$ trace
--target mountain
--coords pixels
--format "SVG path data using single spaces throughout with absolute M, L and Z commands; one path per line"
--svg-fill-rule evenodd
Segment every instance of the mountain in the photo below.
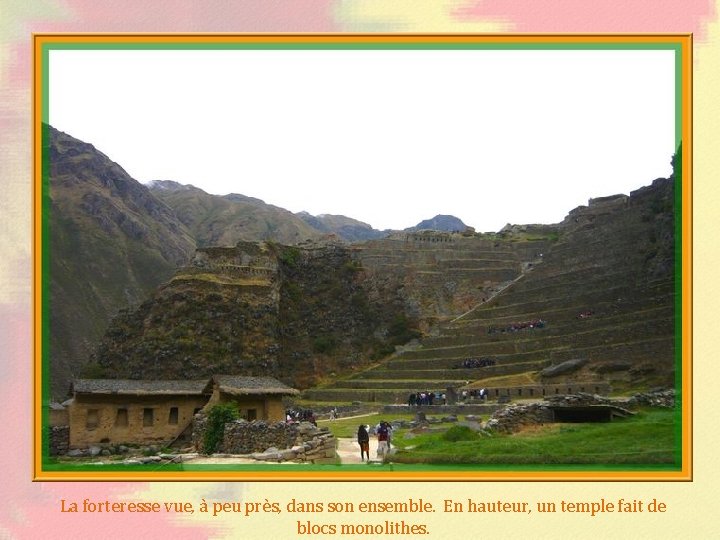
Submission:
M 511 226 L 493 234 L 455 233 L 428 230 L 392 233 L 388 237 L 349 245 L 341 242 L 285 246 L 275 243 L 240 242 L 236 247 L 200 248 L 191 263 L 181 269 L 134 312 L 123 313 L 113 321 L 94 358 L 97 373 L 109 378 L 202 378 L 220 372 L 274 376 L 296 387 L 309 390 L 305 395 L 314 400 L 399 402 L 413 389 L 443 389 L 481 379 L 489 389 L 531 396 L 558 391 L 563 383 L 582 389 L 613 387 L 623 389 L 672 384 L 674 373 L 674 179 L 661 179 L 627 195 L 596 198 L 570 212 L 562 224 Z M 488 370 L 464 365 L 468 359 L 490 358 Z
M 47 210 L 46 214 L 48 249 L 46 253 L 49 299 L 49 356 L 51 388 L 55 395 L 64 395 L 72 377 L 79 375 L 79 365 L 85 361 L 104 332 L 108 323 L 121 307 L 138 305 L 160 284 L 172 276 L 177 266 L 184 264 L 196 249 L 196 243 L 190 232 L 169 207 L 96 148 L 49 126 L 45 126 L 48 170 Z
M 417 341 L 370 368 L 305 392 L 305 399 L 338 403 L 355 401 L 406 402 L 410 393 L 422 390 L 445 391 L 448 387 L 476 389 L 485 388 L 491 398 L 536 399 L 557 394 L 619 392 L 630 393 L 655 387 L 673 387 L 677 380 L 676 364 L 679 353 L 679 322 L 676 306 L 675 178 L 661 179 L 628 194 L 597 198 L 571 211 L 563 222 L 554 226 L 513 225 L 494 235 L 469 235 L 425 231 L 409 234 L 391 250 L 381 251 L 380 240 L 367 260 L 385 273 L 391 269 L 426 279 L 427 291 L 459 290 L 458 300 L 464 297 L 459 278 L 463 273 L 482 295 L 466 310 L 433 326 Z M 426 310 L 440 303 L 440 297 L 412 292 L 415 305 Z M 493 268 L 506 273 L 500 286 L 484 287 Z M 433 272 L 437 275 L 434 287 L 430 278 Z M 432 263 L 421 267 L 423 257 Z M 463 292 L 471 297 L 471 286 Z M 446 308 L 454 307 L 446 299 Z
M 298 387 L 308 387 L 326 378 L 358 369 L 417 335 L 404 314 L 402 301 L 396 293 L 371 298 L 362 267 L 353 259 L 350 247 L 339 244 L 303 248 L 272 243 L 239 242 L 235 247 L 200 248 L 191 263 L 182 268 L 135 311 L 123 312 L 113 321 L 94 356 L 94 372 L 103 377 L 160 379 L 203 378 L 219 373 L 241 373 L 249 375 L 272 375 Z
M 80 375 L 93 376 L 82 367 L 96 348 L 110 321 L 122 309 L 134 308 L 149 297 L 159 285 L 171 278 L 177 268 L 186 265 L 198 246 L 223 245 L 233 246 L 239 241 L 271 240 L 291 244 L 307 240 L 322 240 L 328 233 L 313 228 L 291 212 L 265 203 L 259 199 L 238 194 L 222 196 L 211 195 L 193 186 L 186 186 L 170 180 L 152 182 L 147 187 L 129 176 L 124 169 L 95 147 L 49 126 L 45 126 L 44 139 L 46 148 L 48 185 L 46 213 L 49 271 L 49 354 L 51 393 L 56 396 L 64 395 L 72 378 Z
M 223 196 L 213 195 L 191 185 L 183 185 L 173 181 L 158 180 L 148 183 L 149 190 L 159 199 L 172 208 L 183 224 L 188 228 L 200 247 L 213 246 L 233 246 L 240 241 L 257 241 L 270 240 L 288 244 L 295 244 L 307 240 L 318 240 L 324 236 L 322 232 L 312 227 L 291 212 L 275 206 L 267 204 L 262 200 L 238 194 L 231 194 Z
M 413 370 L 444 371 L 436 381 L 444 380 L 462 358 L 497 353 L 513 370 L 586 356 L 585 373 L 595 373 L 629 387 L 671 381 L 673 365 L 674 245 L 673 179 L 662 179 L 631 194 L 598 198 L 571 212 L 563 223 L 552 225 L 509 225 L 498 233 L 477 234 L 454 216 L 437 216 L 406 231 L 375 231 L 369 225 L 343 216 L 295 214 L 242 194 L 218 196 L 168 180 L 143 186 L 96 148 L 48 126 L 45 130 L 47 185 L 43 232 L 48 248 L 43 251 L 47 289 L 51 394 L 61 397 L 74 376 L 183 378 L 221 372 L 275 375 L 303 389 L 367 367 L 423 333 L 419 346 L 400 349 L 403 370 L 372 386 L 359 380 L 352 383 L 365 400 L 380 399 L 382 389 L 398 397 L 396 379 L 414 379 Z M 492 333 L 488 330 L 538 318 L 550 321 L 547 333 Z M 345 241 L 327 242 L 328 233 Z M 386 374 L 369 371 L 369 378 Z M 593 316 L 577 320 L 580 312 Z M 384 237 L 359 240 L 380 233 Z
M 313 216 L 306 212 L 299 212 L 296 215 L 310 226 L 318 230 L 328 234 L 333 234 L 349 242 L 355 242 L 380 238 L 385 237 L 391 231 L 378 231 L 368 224 L 345 216 L 340 215 L 322 214 L 317 216 Z
M 430 230 L 452 232 L 464 232 L 468 227 L 457 217 L 449 215 L 437 215 L 430 219 L 422 221 L 415 226 L 405 229 L 405 231 L 411 231 Z

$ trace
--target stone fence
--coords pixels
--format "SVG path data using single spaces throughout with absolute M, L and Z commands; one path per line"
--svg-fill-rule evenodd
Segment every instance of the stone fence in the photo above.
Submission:
M 254 459 L 262 461 L 287 461 L 310 462 L 331 459 L 336 456 L 336 442 L 334 437 L 327 428 L 318 428 L 308 422 L 304 422 L 297 424 L 289 424 L 282 422 L 270 424 L 260 421 L 249 422 L 237 421 L 232 423 L 226 424 L 223 443 L 224 451 L 230 454 L 251 454 Z
M 184 275 L 190 275 L 203 274 L 209 272 L 213 272 L 236 278 L 264 278 L 270 280 L 277 276 L 277 271 L 272 268 L 268 268 L 248 266 L 243 266 L 223 264 L 217 264 L 215 265 L 208 265 L 200 267 L 193 266 L 183 267 L 179 272 Z
M 49 434 L 49 450 L 50 456 L 58 456 L 67 454 L 69 447 L 69 425 L 63 425 L 61 426 L 51 426 L 48 428 Z
M 612 406 L 620 410 L 624 407 L 631 407 L 641 405 L 664 407 L 672 407 L 674 403 L 675 390 L 660 390 L 648 393 L 638 394 L 626 399 L 613 399 L 597 395 L 582 393 L 570 395 L 560 395 L 547 397 L 543 402 L 539 402 L 517 405 L 510 405 L 500 410 L 496 411 L 486 424 L 486 429 L 502 432 L 511 433 L 519 431 L 525 426 L 549 423 L 555 421 L 555 414 L 552 408 L 560 406 L 571 407 L 594 405 Z
M 336 440 L 327 428 L 318 428 L 309 422 L 293 423 L 280 422 L 270 423 L 260 420 L 252 421 L 238 420 L 225 424 L 223 440 L 218 450 L 219 454 L 239 455 L 248 456 L 260 461 L 287 461 L 310 462 L 331 459 L 336 456 Z M 206 417 L 202 414 L 196 414 L 193 423 L 193 444 L 198 452 L 204 453 L 203 441 L 206 428 Z
M 295 445 L 298 433 L 298 425 L 283 422 L 269 423 L 262 421 L 254 421 L 250 422 L 241 420 L 225 424 L 224 434 L 221 451 L 232 454 L 248 454 L 258 452 L 263 452 L 269 448 L 285 449 Z
M 428 414 L 439 414 L 448 415 L 452 414 L 456 415 L 461 414 L 490 414 L 503 407 L 502 405 L 494 404 L 487 404 L 479 402 L 474 403 L 468 402 L 467 404 L 445 405 L 422 405 L 418 406 L 402 405 L 385 405 L 382 409 L 383 414 L 411 414 L 421 412 Z
M 500 432 L 513 433 L 521 430 L 524 426 L 531 425 L 538 425 L 552 422 L 554 417 L 552 412 L 549 408 L 547 403 L 532 403 L 523 405 L 511 405 L 494 413 L 492 417 L 488 421 L 486 425 L 486 429 Z
M 584 382 L 571 381 L 561 384 L 550 384 L 530 385 L 510 387 L 487 387 L 488 399 L 497 399 L 503 396 L 522 399 L 529 398 L 544 398 L 556 395 L 561 395 L 577 393 L 590 393 L 606 395 L 613 391 L 609 383 L 602 381 L 590 381 Z

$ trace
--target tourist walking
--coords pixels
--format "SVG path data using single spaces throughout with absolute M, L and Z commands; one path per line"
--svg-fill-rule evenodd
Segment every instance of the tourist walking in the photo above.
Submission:
M 357 435 L 357 439 L 360 447 L 361 455 L 361 461 L 364 461 L 365 459 L 369 460 L 369 434 L 367 430 L 366 426 L 361 424 L 358 429 Z
M 376 432 L 377 432 L 378 446 L 377 452 L 378 458 L 384 457 L 387 453 L 389 449 L 388 443 L 389 431 L 387 425 L 387 423 L 383 421 L 379 425 Z

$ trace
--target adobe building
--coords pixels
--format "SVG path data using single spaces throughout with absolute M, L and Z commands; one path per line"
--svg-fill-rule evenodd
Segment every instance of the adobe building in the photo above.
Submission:
M 73 397 L 68 406 L 69 432 L 69 448 L 82 448 L 97 444 L 169 444 L 191 427 L 194 414 L 218 403 L 237 402 L 242 418 L 272 421 L 284 420 L 282 397 L 300 393 L 271 377 L 215 376 L 208 380 L 128 380 L 82 379 L 76 380 L 70 389 Z
M 289 395 L 296 395 L 300 392 L 289 387 L 274 378 L 266 377 L 254 377 L 219 375 L 212 378 L 212 394 L 208 403 L 208 408 L 218 403 L 235 402 L 238 406 L 240 417 L 248 421 L 257 420 L 265 420 L 271 422 L 285 421 L 285 408 L 282 402 L 283 397 Z

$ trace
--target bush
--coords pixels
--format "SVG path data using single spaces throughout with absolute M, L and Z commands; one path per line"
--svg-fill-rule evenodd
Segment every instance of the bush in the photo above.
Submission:
M 92 362 L 82 367 L 81 373 L 83 378 L 92 379 L 96 379 L 105 377 L 105 371 L 103 367 L 96 363 Z
M 223 438 L 225 424 L 236 420 L 239 416 L 239 411 L 236 403 L 231 402 L 215 405 L 209 410 L 204 439 L 204 450 L 206 454 L 211 454 L 216 452 Z
M 362 264 L 358 261 L 351 260 L 347 260 L 343 265 L 343 270 L 346 274 L 350 274 L 350 275 L 354 274 L 363 270 Z
M 468 441 L 472 441 L 478 439 L 479 435 L 473 430 L 466 426 L 453 426 L 446 432 L 441 436 L 442 439 L 449 442 Z
M 394 317 L 388 328 L 388 334 L 394 344 L 401 344 L 420 337 L 421 333 L 417 330 L 411 327 L 411 322 L 406 316 L 401 314 Z
M 280 256 L 280 261 L 290 268 L 296 268 L 298 264 L 301 254 L 300 250 L 295 247 L 286 247 L 283 251 Z
M 313 341 L 313 351 L 317 353 L 324 354 L 329 353 L 333 351 L 337 345 L 336 339 L 332 336 L 320 336 Z

